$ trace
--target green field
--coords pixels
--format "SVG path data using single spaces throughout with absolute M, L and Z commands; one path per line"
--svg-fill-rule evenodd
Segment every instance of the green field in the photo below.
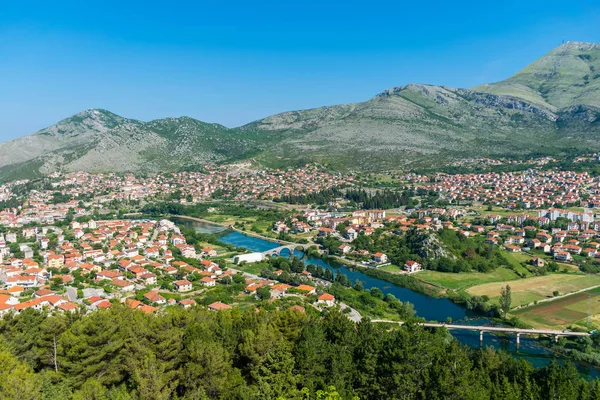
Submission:
M 499 268 L 489 273 L 472 272 L 464 273 L 449 273 L 425 270 L 412 275 L 416 278 L 424 282 L 449 289 L 465 289 L 472 286 L 492 282 L 502 282 L 514 280 L 520 278 L 512 270 L 505 268 Z
M 233 251 L 234 252 L 229 252 L 223 251 L 225 252 L 219 252 L 217 256 L 210 259 L 215 260 L 223 259 L 227 260 L 231 259 L 231 258 L 240 253 Z
M 529 255 L 524 253 L 517 253 L 503 252 L 503 254 L 506 259 L 511 265 L 515 271 L 524 277 L 528 277 L 532 275 L 521 263 L 530 261 L 533 258 Z
M 265 220 L 259 218 L 255 216 L 243 217 L 239 217 L 234 215 L 222 214 L 212 214 L 204 217 L 206 220 L 225 225 L 243 224 L 247 231 L 251 231 L 253 227 L 257 227 L 261 234 L 263 234 L 271 232 L 272 226 L 272 222 Z
M 232 268 L 241 271 L 256 275 L 260 275 L 261 271 L 268 265 L 265 263 L 246 263 L 248 264 L 236 265 L 232 265 Z
M 534 211 L 522 210 L 513 210 L 515 211 L 505 209 L 505 208 L 494 206 L 491 211 L 488 211 L 488 206 L 480 205 L 472 207 L 473 209 L 481 214 L 481 216 L 485 216 L 491 214 L 497 214 L 503 217 L 512 215 L 527 214 L 535 218 L 536 214 Z
M 386 271 L 392 273 L 397 273 L 403 271 L 402 268 L 392 264 L 388 265 L 378 268 L 380 270 Z
M 520 263 L 525 262 L 530 262 L 532 258 L 532 256 L 526 253 L 520 252 L 522 253 L 510 253 L 506 252 L 508 253 L 504 255 L 509 256 L 520 264 Z
M 564 297 L 553 301 L 547 302 L 534 306 L 518 310 L 511 313 L 516 316 L 523 322 L 531 326 L 538 328 L 553 328 L 551 329 L 565 328 L 573 323 L 587 328 L 587 321 L 588 309 L 591 313 L 592 317 L 592 326 L 597 328 L 600 324 L 600 287 L 586 292 Z
M 559 273 L 516 280 L 510 283 L 512 294 L 512 306 L 525 305 L 535 301 L 553 297 L 553 293 L 557 291 L 562 295 L 597 285 L 600 285 L 600 276 L 596 275 L 572 274 L 567 274 Z M 489 296 L 492 302 L 497 302 L 500 295 L 501 288 L 506 285 L 502 282 L 480 284 L 467 289 L 467 292 L 472 295 L 485 295 Z
M 208 247 L 213 249 L 218 252 L 220 252 L 224 250 L 225 249 L 221 246 L 214 244 L 213 244 L 206 242 L 200 242 L 197 244 L 201 247 L 199 248 L 204 248 Z

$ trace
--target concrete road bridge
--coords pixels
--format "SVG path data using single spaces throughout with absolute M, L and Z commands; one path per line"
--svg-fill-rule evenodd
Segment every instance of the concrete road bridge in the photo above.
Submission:
M 552 336 L 556 342 L 559 337 L 587 337 L 592 336 L 592 333 L 584 332 L 577 332 L 561 331 L 538 329 L 527 329 L 508 327 L 477 326 L 471 325 L 442 324 L 444 323 L 415 323 L 424 327 L 437 328 L 445 328 L 449 330 L 455 330 L 478 331 L 480 338 L 480 345 L 483 341 L 483 332 L 514 333 L 516 337 L 517 348 L 520 343 L 520 335 L 537 335 Z M 370 322 L 377 322 L 392 323 L 401 325 L 405 324 L 402 322 L 388 320 L 375 319 Z

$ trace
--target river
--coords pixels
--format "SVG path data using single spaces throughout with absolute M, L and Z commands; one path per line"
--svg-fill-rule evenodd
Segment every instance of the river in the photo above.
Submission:
M 401 301 L 412 303 L 417 315 L 429 321 L 445 322 L 450 317 L 454 323 L 473 325 L 493 325 L 489 319 L 474 315 L 467 309 L 456 304 L 445 298 L 435 298 L 400 287 L 386 281 L 368 276 L 359 271 L 349 269 L 343 266 L 339 267 L 334 267 L 322 259 L 305 257 L 302 252 L 294 251 L 294 255 L 302 259 L 305 265 L 312 264 L 343 273 L 353 282 L 357 280 L 361 281 L 365 289 L 378 288 L 385 294 L 391 294 Z M 516 342 L 514 336 L 504 337 L 484 333 L 483 346 L 488 346 L 508 352 L 515 358 L 528 360 L 534 367 L 542 367 L 555 358 L 561 361 L 565 361 L 543 346 L 535 339 L 522 336 L 519 349 L 516 349 Z M 278 247 L 277 243 L 244 235 L 236 231 L 219 238 L 221 242 L 257 252 L 263 252 Z M 470 347 L 476 348 L 480 346 L 478 332 L 459 331 L 450 333 L 462 343 Z M 221 232 L 226 228 L 216 225 L 185 220 L 184 225 L 195 228 L 197 232 L 213 234 Z M 593 378 L 600 377 L 600 370 L 585 363 L 574 362 L 581 374 Z M 286 256 L 290 255 L 285 249 L 281 255 Z

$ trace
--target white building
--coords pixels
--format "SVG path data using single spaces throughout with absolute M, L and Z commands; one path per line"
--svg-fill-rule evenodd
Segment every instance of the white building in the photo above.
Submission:
M 247 254 L 239 255 L 234 256 L 233 261 L 234 264 L 238 264 L 242 262 L 252 263 L 256 262 L 260 262 L 264 260 L 265 258 L 264 254 L 256 252 L 255 253 L 251 253 Z
M 404 270 L 409 273 L 417 272 L 421 270 L 422 270 L 422 265 L 417 262 L 412 260 L 408 260 L 405 264 L 404 266 Z

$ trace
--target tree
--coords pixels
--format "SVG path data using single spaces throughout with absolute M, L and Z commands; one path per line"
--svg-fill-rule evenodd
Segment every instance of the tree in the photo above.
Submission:
M 59 367 L 57 358 L 58 348 L 58 340 L 60 336 L 66 329 L 66 319 L 64 315 L 55 315 L 47 318 L 40 324 L 40 333 L 38 337 L 38 343 L 40 356 L 40 360 L 42 364 L 50 366 L 57 372 Z
M 116 301 L 110 309 L 83 316 L 69 314 L 57 315 L 29 310 L 0 317 L 0 399 L 63 400 L 154 400 L 173 399 L 190 400 L 232 398 L 269 398 L 338 400 L 359 398 L 447 399 L 600 400 L 600 381 L 592 382 L 583 379 L 572 365 L 554 362 L 542 369 L 490 348 L 477 350 L 469 349 L 448 337 L 444 330 L 429 330 L 409 320 L 408 306 L 389 294 L 381 301 L 376 290 L 352 291 L 335 282 L 328 290 L 337 297 L 357 297 L 357 303 L 373 308 L 387 306 L 407 322 L 401 328 L 371 323 L 367 317 L 356 325 L 336 308 L 325 310 L 320 314 L 308 309 L 303 313 L 275 310 L 279 305 L 285 307 L 291 298 L 272 303 L 263 302 L 244 310 L 237 308 L 224 312 L 213 312 L 200 307 L 187 309 L 172 307 L 151 315 L 129 309 Z M 593 349 L 599 338 L 585 338 L 584 349 Z M 510 287 L 502 290 L 510 295 Z
M 257 295 L 261 300 L 265 300 L 270 299 L 270 288 L 267 286 L 262 286 L 256 290 Z
M 512 300 L 511 291 L 510 285 L 505 285 L 507 286 L 501 289 L 501 294 L 499 302 L 500 302 L 500 307 L 503 313 L 505 318 L 509 312 Z
M 27 400 L 32 399 L 42 399 L 40 383 L 31 369 L 28 365 L 20 361 L 7 350 L 0 349 L 0 383 L 0 398 L 5 399 L 22 399 Z
M 169 399 L 171 394 L 178 383 L 177 380 L 165 373 L 165 369 L 169 366 L 157 359 L 155 353 L 149 352 L 133 370 L 134 371 L 133 378 L 137 385 L 141 398 L 152 400 L 165 400 Z

